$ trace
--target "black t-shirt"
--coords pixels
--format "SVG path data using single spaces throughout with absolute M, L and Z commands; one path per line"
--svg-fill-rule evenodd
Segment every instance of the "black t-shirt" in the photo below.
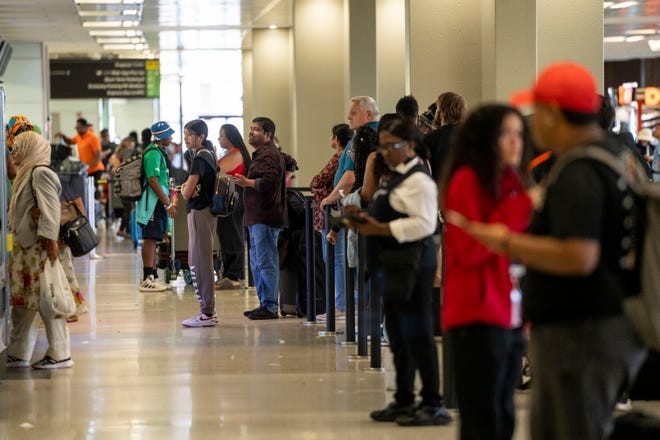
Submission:
M 432 175 L 433 179 L 437 181 L 441 173 L 442 169 L 450 148 L 455 125 L 445 125 L 429 133 L 424 136 L 422 142 L 429 150 Z
M 591 317 L 613 316 L 622 313 L 621 303 L 624 296 L 631 293 L 631 273 L 621 268 L 620 261 L 630 247 L 630 227 L 624 227 L 624 218 L 630 226 L 632 210 L 624 208 L 624 204 L 633 204 L 632 196 L 617 187 L 618 177 L 615 172 L 605 165 L 590 159 L 579 159 L 565 166 L 554 184 L 547 189 L 545 205 L 534 214 L 530 227 L 531 234 L 561 238 L 578 238 L 598 240 L 601 246 L 599 262 L 594 272 L 586 277 L 553 275 L 529 268 L 522 284 L 523 292 L 523 311 L 525 318 L 535 324 L 543 323 L 576 321 Z M 622 147 L 609 143 L 605 148 L 615 152 Z
M 209 207 L 213 196 L 215 181 L 216 169 L 213 169 L 210 163 L 211 159 L 207 159 L 201 155 L 205 155 L 211 156 L 206 153 L 202 153 L 200 149 L 198 153 L 193 159 L 190 168 L 189 175 L 200 175 L 198 183 L 201 187 L 199 191 L 199 196 L 188 200 L 186 206 L 186 212 L 190 212 L 192 209 L 197 210 L 201 210 Z

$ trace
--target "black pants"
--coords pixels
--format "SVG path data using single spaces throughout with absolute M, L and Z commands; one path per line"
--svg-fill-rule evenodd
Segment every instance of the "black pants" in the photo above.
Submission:
M 431 312 L 431 296 L 435 271 L 435 267 L 421 269 L 410 301 L 404 303 L 384 302 L 385 325 L 390 339 L 390 348 L 393 354 L 396 371 L 396 381 L 397 389 L 394 396 L 397 403 L 404 405 L 411 404 L 415 401 L 414 389 L 415 373 L 419 370 L 422 386 L 420 394 L 422 398 L 422 405 L 435 406 L 442 406 L 442 398 L 439 392 L 439 372 L 437 348 L 432 329 L 433 323 Z M 375 274 L 373 282 L 377 283 L 378 276 Z
M 520 329 L 512 330 L 501 327 L 482 324 L 475 324 L 450 330 L 449 334 L 452 339 L 456 390 L 461 421 L 460 440 L 477 439 L 510 440 L 513 434 L 515 425 L 515 410 L 513 398 L 521 367 L 521 360 L 524 343 Z
M 218 239 L 220 243 L 222 260 L 224 267 L 223 277 L 236 281 L 243 279 L 244 263 L 245 230 L 243 218 L 244 216 L 244 208 L 242 199 L 236 203 L 234 210 L 230 216 L 226 217 L 218 217 L 217 228 Z

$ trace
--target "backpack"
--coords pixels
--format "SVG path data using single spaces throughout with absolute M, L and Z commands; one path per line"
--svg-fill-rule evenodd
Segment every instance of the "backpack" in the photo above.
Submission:
M 594 145 L 573 150 L 560 157 L 550 171 L 545 182 L 546 186 L 555 180 L 564 166 L 578 159 L 588 159 L 597 161 L 611 168 L 627 186 L 634 198 L 633 214 L 634 228 L 634 242 L 629 254 L 624 257 L 626 267 L 633 275 L 634 290 L 622 300 L 624 312 L 640 340 L 648 347 L 655 350 L 660 350 L 660 269 L 660 239 L 660 185 L 649 181 L 646 171 L 627 148 L 616 155 Z
M 214 189 L 210 202 L 210 210 L 212 214 L 221 217 L 227 217 L 232 214 L 235 206 L 239 199 L 239 194 L 236 190 L 234 181 L 232 177 L 221 170 L 217 167 L 217 162 L 215 162 L 215 157 L 211 151 L 207 149 L 203 149 L 199 152 L 208 152 L 204 160 L 211 165 L 210 157 L 216 170 Z
M 137 151 L 135 154 L 124 160 L 116 170 L 113 179 L 113 192 L 114 196 L 126 203 L 135 202 L 140 199 L 145 187 L 145 174 L 143 164 L 143 155 Z

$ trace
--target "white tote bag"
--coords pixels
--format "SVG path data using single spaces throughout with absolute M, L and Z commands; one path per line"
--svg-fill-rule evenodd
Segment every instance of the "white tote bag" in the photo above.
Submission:
M 62 265 L 57 258 L 53 264 L 47 260 L 40 278 L 40 289 L 39 312 L 44 320 L 67 318 L 75 313 L 76 307 L 72 292 Z

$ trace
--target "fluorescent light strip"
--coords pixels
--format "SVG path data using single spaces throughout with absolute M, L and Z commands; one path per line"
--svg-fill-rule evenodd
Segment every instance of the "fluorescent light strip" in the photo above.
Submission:
M 85 28 L 95 27 L 96 28 L 117 27 L 121 27 L 122 25 L 122 21 L 83 21 L 82 26 Z
M 143 4 L 143 0 L 75 0 L 76 5 L 93 4 L 125 4 L 138 5 Z
M 654 35 L 657 33 L 656 29 L 637 29 L 635 30 L 628 30 L 624 32 L 627 35 Z
M 121 37 L 138 37 L 143 36 L 143 32 L 139 30 L 90 30 L 89 35 L 93 37 L 114 37 L 112 36 Z
M 635 35 L 637 36 L 633 36 L 625 38 L 625 42 L 638 42 L 644 40 L 646 37 L 642 35 Z
M 612 37 L 606 37 L 602 40 L 606 43 L 618 43 L 625 42 L 626 38 L 627 37 L 621 36 L 614 36 Z
M 636 1 L 624 1 L 626 2 L 617 3 L 611 6 L 610 5 L 610 9 L 621 9 L 631 7 L 636 5 L 639 3 Z
M 654 52 L 660 51 L 660 40 L 648 40 L 648 44 L 650 49 Z

